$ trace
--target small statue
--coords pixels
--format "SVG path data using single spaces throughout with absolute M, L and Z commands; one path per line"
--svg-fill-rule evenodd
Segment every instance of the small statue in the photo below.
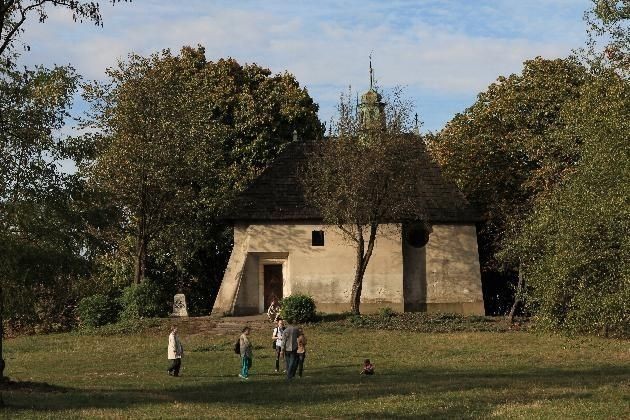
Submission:
M 176 317 L 188 317 L 187 304 L 186 306 L 185 294 L 179 293 L 174 296 L 173 312 L 171 316 Z

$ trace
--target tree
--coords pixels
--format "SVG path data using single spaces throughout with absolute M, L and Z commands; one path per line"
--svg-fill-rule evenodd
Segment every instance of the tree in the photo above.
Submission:
M 0 0 L 0 143 L 2 154 L 0 161 L 0 245 L 3 262 L 0 266 L 0 377 L 4 378 L 5 361 L 2 357 L 3 321 L 7 313 L 16 314 L 16 310 L 37 306 L 33 300 L 17 304 L 20 292 L 41 289 L 27 286 L 31 280 L 44 284 L 59 278 L 60 273 L 71 271 L 76 261 L 76 226 L 72 226 L 72 212 L 60 210 L 69 203 L 66 199 L 76 185 L 70 181 L 66 188 L 64 176 L 57 171 L 55 159 L 61 156 L 64 147 L 63 142 L 54 139 L 53 132 L 63 124 L 78 79 L 71 68 L 40 69 L 17 72 L 13 65 L 17 54 L 11 52 L 24 24 L 30 15 L 35 15 L 41 23 L 47 19 L 46 6 L 62 7 L 72 11 L 74 20 L 90 20 L 97 24 L 102 24 L 98 3 L 69 0 Z M 11 299 L 6 299 L 6 290 L 13 286 Z M 61 224 L 66 230 L 54 231 Z M 16 303 L 10 307 L 4 303 Z
M 626 0 L 592 0 L 592 7 L 585 15 L 585 20 L 588 25 L 587 33 L 588 37 L 586 48 L 580 52 L 592 68 L 605 67 L 614 69 L 618 74 L 627 79 L 630 75 L 630 2 Z
M 65 142 L 55 134 L 67 116 L 78 79 L 72 68 L 58 67 L 50 70 L 42 68 L 20 72 L 0 65 L 0 253 L 2 260 L 0 267 L 0 326 L 3 318 L 9 315 L 14 319 L 35 316 L 44 295 L 49 293 L 61 277 L 81 271 L 79 253 L 81 245 L 77 236 L 78 221 L 68 207 L 70 203 L 69 196 L 75 188 L 72 178 L 60 173 L 57 167 L 58 159 L 65 157 Z M 4 364 L 0 361 L 0 376 L 3 372 Z
M 102 25 L 102 19 L 98 2 L 83 2 L 75 0 L 0 0 L 0 57 L 5 58 L 7 52 L 11 50 L 18 36 L 24 31 L 23 25 L 31 15 L 36 17 L 40 23 L 46 22 L 48 16 L 46 8 L 49 6 L 64 8 L 70 11 L 75 22 L 85 20 L 93 22 L 96 25 Z M 121 0 L 111 0 L 112 5 Z
M 581 138 L 563 129 L 567 123 L 559 116 L 565 104 L 579 97 L 581 87 L 588 78 L 587 70 L 574 60 L 566 59 L 549 60 L 538 58 L 524 62 L 523 74 L 500 77 L 483 92 L 472 106 L 452 119 L 442 131 L 428 138 L 429 149 L 442 168 L 445 175 L 454 181 L 473 204 L 483 211 L 486 220 L 479 232 L 480 255 L 485 289 L 484 296 L 489 296 L 487 285 L 497 272 L 503 269 L 505 262 L 497 259 L 497 254 L 504 246 L 504 242 L 518 233 L 524 220 L 537 200 L 543 200 L 574 168 L 580 156 Z M 510 268 L 518 270 L 518 261 L 511 261 Z M 502 275 L 499 280 L 503 283 L 507 280 Z
M 313 152 L 302 171 L 301 178 L 307 200 L 319 210 L 325 223 L 336 226 L 356 248 L 356 264 L 351 296 L 351 309 L 354 314 L 360 314 L 360 304 L 364 275 L 373 252 L 377 236 L 390 224 L 410 220 L 423 220 L 423 210 L 414 198 L 422 187 L 422 181 L 417 177 L 419 165 L 423 165 L 424 146 L 420 137 L 411 134 L 411 106 L 401 95 L 400 89 L 395 91 L 386 110 L 379 94 L 371 88 L 363 97 L 362 104 L 358 110 L 353 103 L 351 92 L 341 97 L 338 119 L 331 124 L 331 136 L 315 144 Z
M 320 135 L 322 128 L 317 118 L 317 106 L 290 73 L 272 75 L 270 71 L 254 64 L 242 66 L 233 59 L 208 62 L 203 47 L 194 48 L 185 47 L 177 57 L 167 50 L 149 57 L 134 55 L 107 72 L 109 79 L 106 83 L 95 83 L 86 87 L 86 98 L 94 105 L 89 125 L 97 132 L 90 136 L 94 155 L 80 165 L 94 188 L 105 191 L 124 214 L 118 227 L 118 248 L 123 249 L 128 237 L 133 238 L 134 283 L 143 281 L 149 260 L 160 266 L 162 273 L 172 267 L 178 277 L 193 276 L 206 268 L 198 259 L 225 252 L 225 225 L 216 219 L 230 199 L 259 173 L 292 138 L 292 130 L 297 130 L 303 138 Z
M 540 324 L 550 328 L 573 332 L 623 336 L 629 336 L 630 266 L 630 154 L 627 135 L 630 129 L 630 85 L 612 69 L 598 75 L 582 87 L 580 97 L 566 106 L 562 113 L 566 130 L 583 140 L 581 159 L 576 163 L 574 172 L 550 194 L 547 200 L 537 202 L 521 231 L 508 245 L 505 252 L 507 258 L 519 258 L 526 262 L 524 272 L 531 287 L 528 294 L 528 304 L 536 314 Z
M 629 208 L 627 181 L 630 174 L 630 157 L 627 152 L 628 112 L 628 70 L 630 62 L 630 4 L 626 1 L 594 0 L 592 9 L 585 14 L 588 38 L 586 48 L 578 51 L 578 57 L 589 66 L 590 76 L 581 88 L 579 97 L 567 102 L 561 111 L 561 118 L 564 122 L 561 132 L 566 136 L 580 138 L 580 158 L 564 181 L 558 184 L 545 200 L 537 200 L 521 231 L 508 241 L 502 253 L 504 259 L 527 261 L 521 271 L 530 278 L 526 304 L 537 316 L 541 324 L 552 329 L 583 333 L 596 333 L 629 336 L 627 303 L 630 295 L 628 255 Z

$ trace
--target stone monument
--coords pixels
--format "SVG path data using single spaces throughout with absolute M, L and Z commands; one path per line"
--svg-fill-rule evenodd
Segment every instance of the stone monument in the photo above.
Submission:
M 173 312 L 170 316 L 177 317 L 188 317 L 187 304 L 186 306 L 185 294 L 179 293 L 174 296 Z

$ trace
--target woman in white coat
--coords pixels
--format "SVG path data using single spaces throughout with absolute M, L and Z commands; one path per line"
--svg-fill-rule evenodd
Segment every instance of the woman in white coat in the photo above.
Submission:
M 177 335 L 177 328 L 178 327 L 174 326 L 171 328 L 171 332 L 169 336 L 168 349 L 168 358 L 171 363 L 168 369 L 168 374 L 175 377 L 179 376 L 179 372 L 181 367 L 181 361 L 183 354 L 183 347 Z

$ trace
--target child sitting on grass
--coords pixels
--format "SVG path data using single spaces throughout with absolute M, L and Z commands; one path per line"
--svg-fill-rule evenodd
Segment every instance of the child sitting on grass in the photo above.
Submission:
M 363 375 L 363 374 L 368 375 L 373 375 L 374 373 L 374 365 L 372 364 L 371 363 L 369 359 L 365 359 L 363 366 L 363 368 L 360 374 Z

